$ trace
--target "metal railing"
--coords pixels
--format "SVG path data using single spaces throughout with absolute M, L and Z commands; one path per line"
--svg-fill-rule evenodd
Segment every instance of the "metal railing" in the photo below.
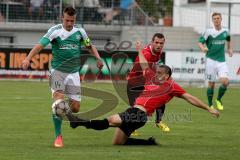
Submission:
M 153 18 L 148 16 L 143 10 L 140 6 L 132 4 L 125 9 L 121 8 L 121 0 L 0 0 L 0 22 L 27 22 L 50 23 L 59 23 L 61 20 L 61 16 L 63 8 L 68 5 L 71 5 L 75 7 L 77 11 L 77 23 L 84 24 L 95 24 L 118 25 L 146 25 L 147 22 L 150 25 L 154 25 Z

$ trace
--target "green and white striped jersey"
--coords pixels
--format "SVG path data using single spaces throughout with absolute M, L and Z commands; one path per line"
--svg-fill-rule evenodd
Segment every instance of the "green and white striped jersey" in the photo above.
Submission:
M 46 34 L 40 39 L 39 43 L 45 47 L 46 46 L 47 46 L 50 42 L 52 46 L 52 50 L 53 58 L 51 62 L 51 67 L 54 69 L 67 73 L 71 73 L 78 72 L 80 68 L 80 59 L 81 49 L 82 45 L 86 46 L 90 46 L 91 44 L 90 40 L 87 35 L 84 29 L 82 28 L 75 27 L 70 31 L 65 30 L 62 24 L 58 24 L 50 28 Z
M 215 28 L 210 28 L 205 31 L 199 39 L 199 43 L 200 42 L 204 44 L 205 42 L 208 49 L 208 53 L 207 51 L 206 57 L 207 57 L 216 61 L 223 62 L 225 62 L 225 41 L 230 41 L 230 36 L 229 32 L 227 28 L 222 27 L 220 30 L 216 30 Z

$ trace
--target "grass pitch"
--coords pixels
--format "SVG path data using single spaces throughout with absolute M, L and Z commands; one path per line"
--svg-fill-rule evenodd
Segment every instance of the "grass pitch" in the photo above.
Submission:
M 189 159 L 194 160 L 205 159 L 214 160 L 239 159 L 240 147 L 240 127 L 239 123 L 240 107 L 239 98 L 240 92 L 239 88 L 230 88 L 227 92 L 223 99 L 225 108 L 221 113 L 221 117 L 217 119 L 213 117 L 205 111 L 193 107 L 182 100 L 176 98 L 168 104 L 165 113 L 164 121 L 171 127 L 171 133 L 164 133 L 154 126 L 154 118 L 150 118 L 150 122 L 138 131 L 142 134 L 137 138 L 147 138 L 153 135 L 160 144 L 159 146 L 113 146 L 111 143 L 114 129 L 101 131 L 88 130 L 84 128 L 71 129 L 66 121 L 62 127 L 65 147 L 60 149 L 53 148 L 54 133 L 51 115 L 51 96 L 47 82 L 32 82 L 0 81 L 0 159 L 3 160 L 39 160 L 73 160 L 80 159 L 97 160 L 114 159 L 134 160 L 159 159 L 163 160 L 167 159 L 184 160 Z M 82 111 L 90 110 L 98 105 L 101 101 L 93 98 L 83 97 L 81 105 Z M 84 86 L 107 91 L 117 95 L 111 84 L 103 83 L 96 83 L 82 85 Z M 185 89 L 206 102 L 205 89 L 199 88 L 187 88 Z M 112 111 L 104 115 L 105 116 L 122 111 L 128 106 L 120 99 L 118 106 Z

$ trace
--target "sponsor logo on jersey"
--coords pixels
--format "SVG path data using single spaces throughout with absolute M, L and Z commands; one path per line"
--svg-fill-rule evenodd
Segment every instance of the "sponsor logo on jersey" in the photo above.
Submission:
M 79 49 L 79 46 L 75 44 L 62 44 L 64 45 L 60 45 L 59 49 L 67 50 L 71 49 L 76 50 L 74 49 Z
M 212 44 L 216 45 L 220 45 L 225 44 L 225 40 L 215 40 L 211 42 L 213 43 Z

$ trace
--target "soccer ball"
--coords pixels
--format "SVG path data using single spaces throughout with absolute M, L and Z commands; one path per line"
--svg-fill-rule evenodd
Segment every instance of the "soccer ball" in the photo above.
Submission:
M 61 99 L 57 100 L 53 103 L 52 108 L 53 113 L 55 113 L 58 117 L 63 118 L 65 117 L 67 112 L 70 108 L 67 102 L 63 100 L 59 100 Z

